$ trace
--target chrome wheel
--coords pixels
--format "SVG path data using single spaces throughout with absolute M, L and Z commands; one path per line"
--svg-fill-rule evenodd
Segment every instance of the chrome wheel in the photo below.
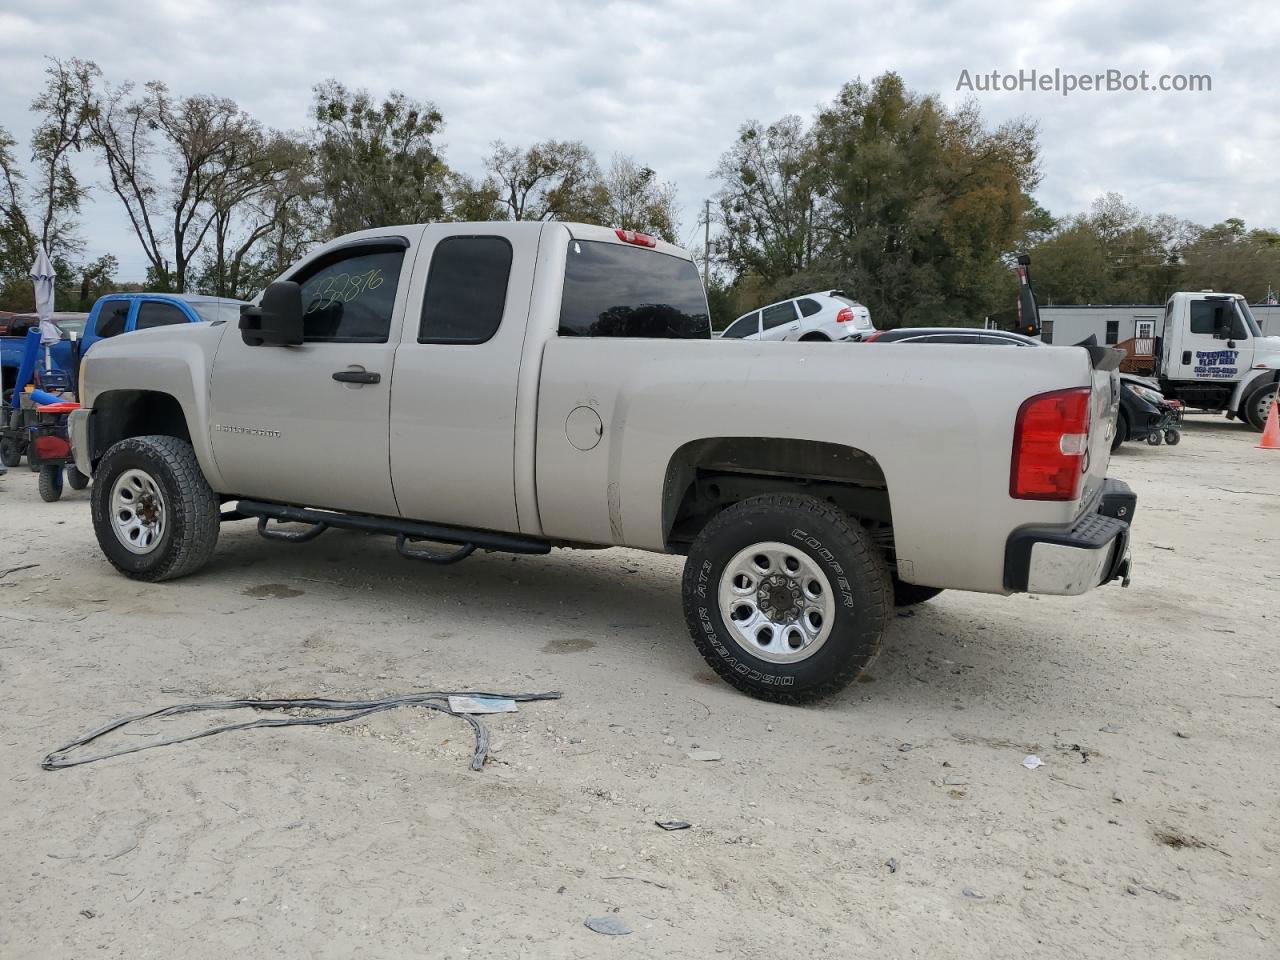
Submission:
M 1261 394 L 1256 401 L 1255 406 L 1255 414 L 1257 421 L 1265 427 L 1265 424 L 1270 412 L 1270 407 L 1275 400 L 1277 395 L 1277 389 L 1259 391 Z
M 834 625 L 835 599 L 827 575 L 817 563 L 801 550 L 779 542 L 761 542 L 739 551 L 727 564 L 721 577 L 718 596 L 720 613 L 734 640 L 753 656 L 773 663 L 794 663 L 811 657 L 826 641 Z
M 157 482 L 147 473 L 139 469 L 128 469 L 115 480 L 110 496 L 112 529 L 122 545 L 133 554 L 146 554 L 155 549 L 163 537 L 166 527 L 167 513 L 165 499 Z

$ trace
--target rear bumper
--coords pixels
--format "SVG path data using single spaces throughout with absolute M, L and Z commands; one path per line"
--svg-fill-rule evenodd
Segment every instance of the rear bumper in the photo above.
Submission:
M 1084 515 L 1069 528 L 1032 526 L 1020 528 L 1010 535 L 1006 545 L 1005 586 L 1009 591 L 1057 595 L 1078 595 L 1117 578 L 1128 585 L 1130 564 L 1129 549 L 1129 527 L 1136 509 L 1136 497 L 1125 482 L 1108 479 L 1105 484 L 1096 510 Z

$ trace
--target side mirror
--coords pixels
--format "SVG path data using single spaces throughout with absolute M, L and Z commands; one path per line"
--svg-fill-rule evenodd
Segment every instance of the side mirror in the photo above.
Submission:
M 242 306 L 239 326 L 243 342 L 250 346 L 292 346 L 303 344 L 303 315 L 301 289 L 298 283 L 290 281 L 277 281 L 270 284 L 264 293 L 258 306 Z

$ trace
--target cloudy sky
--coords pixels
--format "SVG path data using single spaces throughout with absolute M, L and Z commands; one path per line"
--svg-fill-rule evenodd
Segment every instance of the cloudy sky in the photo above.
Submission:
M 973 95 L 991 122 L 1024 114 L 1040 122 L 1044 176 L 1037 198 L 1056 215 L 1083 210 L 1102 192 L 1118 191 L 1144 209 L 1208 223 L 1236 215 L 1255 225 L 1280 225 L 1280 110 L 1280 11 L 1274 3 L 1090 0 L 976 2 L 779 0 L 474 0 L 464 3 L 441 0 L 317 0 L 281 4 L 266 0 L 0 0 L 0 123 L 24 143 L 32 123 L 26 107 L 41 84 L 44 56 L 93 58 L 111 81 L 163 79 L 174 92 L 228 95 L 269 126 L 305 128 L 311 85 L 327 76 L 380 94 L 394 88 L 436 103 L 447 119 L 441 142 L 452 167 L 476 172 L 492 139 L 520 145 L 545 137 L 582 139 L 604 159 L 615 151 L 632 154 L 679 185 L 686 241 L 694 242 L 700 202 L 715 189 L 708 175 L 744 120 L 810 114 L 850 79 L 896 70 L 914 90 L 938 92 L 951 104 Z M 1153 84 L 1163 74 L 1210 74 L 1212 92 L 957 92 L 960 75 L 1033 69 L 1083 74 L 1148 71 Z M 121 280 L 142 276 L 145 263 L 115 198 L 98 189 L 82 220 L 89 253 L 115 252 L 122 263 Z M 81 160 L 86 182 L 102 184 L 104 172 Z

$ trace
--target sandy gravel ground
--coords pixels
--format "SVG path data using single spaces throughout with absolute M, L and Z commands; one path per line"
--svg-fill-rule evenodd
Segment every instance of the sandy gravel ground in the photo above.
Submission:
M 1110 471 L 1139 490 L 1135 582 L 1073 599 L 947 594 L 896 621 L 868 681 L 817 707 L 787 708 L 754 702 L 717 681 L 692 648 L 679 610 L 679 560 L 630 552 L 559 552 L 546 559 L 482 556 L 450 569 L 400 561 L 388 540 L 338 532 L 304 546 L 265 543 L 246 523 L 225 528 L 214 564 L 188 580 L 152 587 L 117 577 L 97 552 L 84 492 L 45 505 L 25 468 L 0 481 L 0 569 L 38 563 L 0 578 L 0 955 L 7 960 L 68 957 L 466 958 L 585 957 L 1273 958 L 1280 954 L 1280 670 L 1280 454 L 1253 449 L 1258 435 L 1222 420 L 1194 420 L 1178 449 L 1126 445 Z M 109 719 L 175 702 L 247 696 L 374 696 L 425 688 L 562 689 L 565 698 L 490 720 L 497 750 L 484 773 L 469 773 L 470 731 L 451 717 L 401 711 L 349 726 L 236 733 L 54 773 L 37 766 L 45 752 Z M 586 929 L 584 919 L 613 913 L 634 932 L 610 938 Z M 146 727 L 167 735 L 216 718 Z M 653 821 L 678 818 L 695 827 L 664 833 Z M 1021 764 L 1031 752 L 1045 760 L 1034 772 Z

